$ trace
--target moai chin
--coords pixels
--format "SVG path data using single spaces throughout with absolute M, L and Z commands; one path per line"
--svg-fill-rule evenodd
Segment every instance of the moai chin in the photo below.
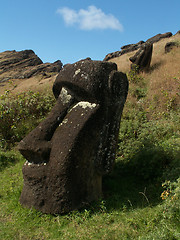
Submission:
M 20 203 L 24 206 L 31 208 L 32 207 L 45 213 L 57 214 L 58 213 L 66 213 L 72 210 L 80 208 L 86 204 L 96 200 L 102 196 L 102 176 L 112 170 L 115 158 L 121 115 L 128 91 L 128 81 L 126 75 L 117 71 L 117 67 L 115 63 L 97 61 L 93 61 L 88 58 L 72 64 L 65 65 L 57 77 L 53 86 L 53 92 L 57 100 L 56 104 L 46 119 L 42 122 L 19 143 L 19 150 L 23 156 L 27 159 L 23 167 L 24 184 L 20 199 Z

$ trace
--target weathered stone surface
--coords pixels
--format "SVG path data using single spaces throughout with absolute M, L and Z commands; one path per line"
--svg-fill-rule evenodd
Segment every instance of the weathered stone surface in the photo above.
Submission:
M 115 51 L 117 52 L 108 53 L 103 60 L 103 61 L 107 61 L 113 58 L 115 58 L 121 56 L 121 51 Z
M 121 51 L 118 51 L 110 53 L 105 56 L 104 61 L 107 61 L 113 58 L 119 57 L 124 54 L 135 51 L 136 50 L 137 50 L 143 46 L 145 42 L 143 41 L 139 41 L 138 43 L 134 44 L 129 44 L 121 47 Z M 153 37 L 148 39 L 146 42 L 146 43 L 150 43 L 152 44 L 159 41 L 164 38 L 168 38 L 172 36 L 172 33 L 170 32 L 169 32 L 162 34 L 158 34 Z
M 143 41 L 139 41 L 138 43 L 134 44 L 130 44 L 122 46 L 121 49 L 124 50 L 126 50 L 126 52 L 124 51 L 124 53 L 133 51 L 136 50 L 141 47 L 141 45 L 145 42 Z
M 59 73 L 62 67 L 62 63 L 59 60 L 54 63 L 43 63 L 41 59 L 31 50 L 25 50 L 23 51 L 18 51 L 20 52 L 12 51 L 7 51 L 0 53 L 0 82 L 4 82 L 9 80 L 12 79 L 20 79 L 29 78 L 36 75 L 48 76 L 52 73 Z
M 147 71 L 149 69 L 152 56 L 153 44 L 149 43 L 144 43 L 146 44 L 143 44 L 141 48 L 138 50 L 134 56 L 129 58 L 129 59 L 132 63 L 131 65 L 131 69 L 135 68 L 139 71 Z
M 0 53 L 0 67 L 1 73 L 5 71 L 9 71 L 10 70 L 18 67 L 22 67 L 35 66 L 43 63 L 40 58 L 35 55 L 35 53 L 31 50 L 26 50 L 24 51 L 17 52 L 15 51 L 6 51 L 2 53 Z
M 54 84 L 53 89 L 57 102 L 48 117 L 35 129 L 20 142 L 19 146 L 19 150 L 27 160 L 23 167 L 24 185 L 20 200 L 21 204 L 28 207 L 33 207 L 45 213 L 63 213 L 83 207 L 84 205 L 101 197 L 102 191 L 102 175 L 108 173 L 112 170 L 115 158 L 121 113 L 127 96 L 128 86 L 128 81 L 126 75 L 117 71 L 117 64 L 86 59 L 73 64 L 67 64 L 60 72 Z
M 139 49 L 144 42 L 145 41 L 139 41 L 138 43 L 134 44 L 129 44 L 121 47 L 121 51 L 117 51 L 112 53 L 107 54 L 105 58 L 104 57 L 104 61 L 107 61 L 113 58 L 118 57 L 122 55 L 136 50 Z
M 172 33 L 170 32 L 169 32 L 162 34 L 158 34 L 154 36 L 146 41 L 148 43 L 152 43 L 152 44 L 159 41 L 164 38 L 168 38 L 172 36 Z
M 171 51 L 174 47 L 179 47 L 179 44 L 176 42 L 168 42 L 167 44 L 166 42 L 165 49 L 165 53 L 167 53 Z
M 60 60 L 57 61 L 53 63 L 46 63 L 38 65 L 24 71 L 23 72 L 23 78 L 29 78 L 33 76 L 35 76 L 41 74 L 44 76 L 49 76 L 49 73 L 59 73 L 60 69 L 61 71 L 62 65 L 62 64 Z

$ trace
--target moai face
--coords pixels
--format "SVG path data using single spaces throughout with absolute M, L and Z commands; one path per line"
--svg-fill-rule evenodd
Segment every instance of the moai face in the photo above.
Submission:
M 54 84 L 53 89 L 54 94 L 57 100 L 56 104 L 46 119 L 19 143 L 19 149 L 22 154 L 27 160 L 23 167 L 24 185 L 20 200 L 21 204 L 28 207 L 33 207 L 45 213 L 64 213 L 81 207 L 90 202 L 98 199 L 101 195 L 102 191 L 101 180 L 103 175 L 111 171 L 114 163 L 121 115 L 127 95 L 128 87 L 128 83 L 126 75 L 117 71 L 117 66 L 113 63 L 97 61 L 93 61 L 89 59 L 85 59 L 73 64 L 66 65 L 60 72 Z

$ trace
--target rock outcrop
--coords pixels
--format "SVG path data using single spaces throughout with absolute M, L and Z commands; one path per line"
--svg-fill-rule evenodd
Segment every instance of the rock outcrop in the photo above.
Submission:
M 145 42 L 150 43 L 152 44 L 161 40 L 162 39 L 166 38 L 170 38 L 172 35 L 172 33 L 170 32 L 169 32 L 162 34 L 158 34 L 151 38 L 150 38 Z
M 135 44 L 130 44 L 123 46 L 122 46 L 120 51 L 115 51 L 117 52 L 110 53 L 105 56 L 104 61 L 107 61 L 113 58 L 119 57 L 124 54 L 135 51 L 136 50 L 137 50 L 142 47 L 143 44 L 144 46 L 144 43 L 150 43 L 152 44 L 159 41 L 164 38 L 168 38 L 172 36 L 172 33 L 170 32 L 169 32 L 162 34 L 158 34 L 155 36 L 147 40 L 146 42 L 142 41 L 139 42 Z
M 3 82 L 7 81 L 11 79 L 20 79 L 29 78 L 33 76 L 39 75 L 46 76 L 51 76 L 51 74 L 59 73 L 62 67 L 62 63 L 59 60 L 54 63 L 43 63 L 41 59 L 31 50 L 27 50 L 16 52 L 15 50 L 13 51 L 7 51 L 0 53 L 0 83 Z
M 23 167 L 24 186 L 21 195 L 20 200 L 21 204 L 30 208 L 33 207 L 45 213 L 66 213 L 72 210 L 80 208 L 87 204 L 101 197 L 102 191 L 102 175 L 109 173 L 112 169 L 114 163 L 121 116 L 124 104 L 126 100 L 128 88 L 128 81 L 126 75 L 117 71 L 117 66 L 115 63 L 96 61 L 86 59 L 73 64 L 67 64 L 60 72 L 53 86 L 53 91 L 57 101 L 49 116 L 35 129 L 20 142 L 19 149 L 22 154 L 27 160 Z
M 136 69 L 138 71 L 147 71 L 149 69 L 151 61 L 152 56 L 153 44 L 151 43 L 144 43 L 141 48 L 137 51 L 135 55 L 129 58 L 129 59 L 132 63 L 131 65 L 131 69 Z
M 145 41 L 141 41 L 135 44 L 129 44 L 121 47 L 122 50 L 121 51 L 117 51 L 106 55 L 106 56 L 103 61 L 108 61 L 108 60 L 113 58 L 118 57 L 127 53 L 130 52 L 134 51 L 140 48 L 144 42 Z

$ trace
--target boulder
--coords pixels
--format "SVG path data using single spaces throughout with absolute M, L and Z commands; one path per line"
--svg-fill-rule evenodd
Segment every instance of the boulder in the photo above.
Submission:
M 123 54 L 124 53 L 130 52 L 136 50 L 141 47 L 142 44 L 144 44 L 144 41 L 139 41 L 138 43 L 134 44 L 130 44 L 122 46 L 121 49 L 123 50 Z
M 104 61 L 107 61 L 113 58 L 118 57 L 122 55 L 136 50 L 140 48 L 144 42 L 145 41 L 139 41 L 139 42 L 135 44 L 131 44 L 125 45 L 121 47 L 121 51 L 117 51 L 112 53 L 107 54 L 105 58 L 104 57 Z
M 107 61 L 113 58 L 119 57 L 123 55 L 124 54 L 135 51 L 136 50 L 137 50 L 143 46 L 145 42 L 143 41 L 139 41 L 138 43 L 134 44 L 130 44 L 123 46 L 122 46 L 120 51 L 113 52 L 106 55 L 103 61 Z M 170 32 L 169 32 L 162 34 L 158 34 L 151 38 L 149 38 L 146 42 L 146 43 L 150 43 L 152 44 L 159 41 L 164 38 L 168 38 L 172 36 L 172 33 Z
M 57 61 L 53 63 L 45 63 L 29 68 L 28 69 L 23 71 L 21 74 L 23 77 L 21 78 L 29 78 L 33 76 L 40 75 L 40 74 L 44 76 L 50 76 L 51 73 L 59 73 L 59 72 L 62 68 L 62 64 L 60 60 Z M 18 76 L 17 77 L 18 79 Z
M 167 53 L 171 51 L 174 47 L 179 47 L 179 44 L 176 42 L 168 42 L 167 44 L 166 42 L 165 49 L 165 53 Z
M 91 202 L 99 199 L 102 195 L 102 176 L 112 171 L 114 163 L 120 124 L 121 115 L 127 95 L 128 87 L 128 81 L 126 75 L 117 71 L 117 65 L 114 63 L 98 61 L 93 61 L 89 59 L 85 59 L 73 64 L 68 64 L 61 70 L 54 83 L 53 92 L 57 100 L 56 104 L 46 119 L 41 123 L 19 143 L 19 150 L 27 160 L 23 167 L 24 184 L 20 199 L 20 203 L 24 206 L 31 208 L 32 207 L 45 213 L 58 214 L 66 213 L 72 210 L 80 208 Z
M 134 56 L 129 58 L 129 59 L 132 63 L 131 65 L 131 69 L 135 69 L 134 68 L 139 71 L 147 71 L 149 69 L 152 56 L 153 44 L 149 43 L 145 43 L 136 53 Z
M 159 41 L 164 38 L 169 38 L 173 35 L 172 34 L 171 32 L 169 32 L 162 34 L 158 34 L 150 38 L 145 42 L 149 43 L 153 43 L 152 44 Z
M 103 61 L 107 61 L 113 58 L 115 58 L 121 56 L 121 51 L 118 51 L 114 52 L 107 54 L 103 60 Z

